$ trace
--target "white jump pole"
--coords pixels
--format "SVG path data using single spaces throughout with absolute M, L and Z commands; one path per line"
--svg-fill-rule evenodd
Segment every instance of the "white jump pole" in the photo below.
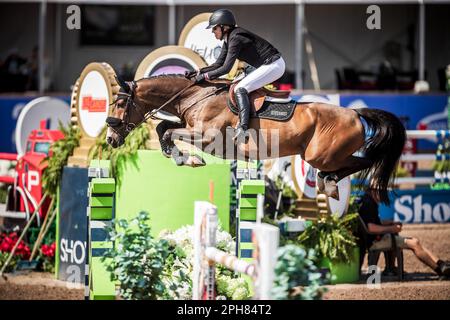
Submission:
M 438 160 L 436 161 L 446 160 L 450 160 L 450 154 L 439 155 L 437 154 L 403 154 L 401 157 L 401 161 L 410 161 L 412 162 L 419 161 Z
M 431 139 L 435 142 L 437 142 L 439 138 L 450 138 L 450 130 L 406 130 L 408 138 L 421 139 Z M 437 181 L 439 182 L 440 180 L 448 182 L 449 178 L 436 176 L 434 177 L 403 177 L 395 179 L 394 184 L 409 184 L 424 185 L 433 184 Z M 435 160 L 437 161 L 450 160 L 450 154 L 402 154 L 400 161 L 426 161 Z
M 423 185 L 427 185 L 435 183 L 436 179 L 433 177 L 399 177 L 401 178 L 397 178 L 394 180 L 394 184 L 410 184 Z
M 208 202 L 200 201 L 195 201 L 194 236 L 193 297 L 194 300 L 209 299 L 214 299 L 215 265 L 217 263 L 221 264 L 231 270 L 251 276 L 254 281 L 254 290 L 256 299 L 270 299 L 270 293 L 273 286 L 275 264 L 277 259 L 276 254 L 279 242 L 279 227 L 257 222 L 254 227 L 255 247 L 253 250 L 254 263 L 249 263 L 240 259 L 233 255 L 220 250 L 216 248 L 216 235 L 218 222 L 217 211 L 217 207 Z
M 439 138 L 450 138 L 450 130 L 407 130 L 406 132 L 408 137 L 410 138 L 421 139 L 430 138 L 437 142 L 438 137 Z

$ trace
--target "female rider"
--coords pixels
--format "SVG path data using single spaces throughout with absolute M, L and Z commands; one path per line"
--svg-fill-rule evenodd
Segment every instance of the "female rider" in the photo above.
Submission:
M 231 70 L 236 59 L 243 61 L 252 66 L 256 69 L 248 75 L 235 86 L 234 93 L 239 112 L 239 124 L 235 130 L 233 139 L 237 139 L 241 137 L 245 137 L 249 122 L 250 104 L 248 95 L 249 93 L 275 81 L 281 77 L 285 71 L 285 63 L 279 51 L 272 45 L 268 41 L 249 31 L 236 25 L 236 21 L 232 11 L 225 9 L 219 9 L 214 12 L 209 19 L 209 24 L 206 29 L 211 28 L 216 38 L 224 41 L 220 55 L 214 64 L 203 68 L 196 72 L 195 82 L 200 83 L 206 80 L 212 80 L 226 74 Z M 192 73 L 187 73 L 187 76 L 192 76 Z

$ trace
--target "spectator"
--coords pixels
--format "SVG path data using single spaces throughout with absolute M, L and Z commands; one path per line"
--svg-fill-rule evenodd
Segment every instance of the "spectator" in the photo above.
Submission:
M 34 91 L 38 89 L 38 64 L 39 66 L 38 59 L 38 48 L 39 47 L 35 46 L 32 51 L 30 59 L 27 64 L 27 71 L 28 79 L 26 89 L 28 91 Z
M 8 55 L 2 65 L 0 72 L 1 76 L 0 87 L 0 91 L 5 92 L 20 92 L 25 90 L 26 83 L 27 77 L 24 73 L 24 68 L 26 63 L 26 59 L 20 56 L 17 49 L 15 47 L 9 51 Z
M 368 248 L 378 249 L 389 248 L 391 247 L 391 238 L 389 233 L 393 233 L 397 234 L 402 231 L 402 224 L 398 222 L 393 222 L 387 226 L 382 224 L 378 214 L 378 204 L 368 190 L 362 197 L 360 202 L 359 213 L 367 228 L 370 234 L 366 237 L 365 247 Z M 397 246 L 403 249 L 407 249 L 412 250 L 417 258 L 439 275 L 441 279 L 450 279 L 450 263 L 447 261 L 443 261 L 438 258 L 420 243 L 419 239 L 411 237 L 403 237 L 399 235 L 395 236 Z

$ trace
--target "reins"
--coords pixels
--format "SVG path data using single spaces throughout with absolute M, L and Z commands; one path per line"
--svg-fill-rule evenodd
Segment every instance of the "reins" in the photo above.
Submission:
M 151 111 L 144 115 L 144 118 L 142 122 L 141 123 L 149 119 L 150 118 L 154 120 L 161 120 L 154 116 L 154 115 L 165 107 L 170 103 L 172 102 L 188 89 L 195 85 L 194 81 L 193 83 L 190 84 L 173 96 L 167 101 L 162 105 L 159 108 L 151 110 Z
M 191 83 L 173 96 L 158 108 L 145 113 L 141 111 L 141 106 L 134 101 L 134 92 L 136 87 L 136 83 L 134 80 L 131 84 L 131 94 L 121 92 L 117 95 L 122 95 L 127 97 L 127 102 L 125 108 L 125 116 L 126 120 L 125 129 L 128 133 L 141 124 L 149 119 L 156 120 L 163 120 L 155 116 L 155 114 L 162 110 L 176 99 L 181 95 L 187 90 L 192 87 L 196 84 L 195 82 Z M 128 109 L 130 103 L 135 106 L 135 109 L 139 112 L 143 119 L 138 123 L 130 123 L 127 119 L 129 115 Z M 186 111 L 199 102 L 213 95 L 219 91 L 229 86 L 226 83 L 225 85 L 217 88 L 205 96 L 194 102 L 190 105 L 181 113 L 181 109 L 177 111 L 179 112 L 182 119 Z M 118 135 L 123 136 L 114 129 L 117 125 L 109 124 L 109 125 Z

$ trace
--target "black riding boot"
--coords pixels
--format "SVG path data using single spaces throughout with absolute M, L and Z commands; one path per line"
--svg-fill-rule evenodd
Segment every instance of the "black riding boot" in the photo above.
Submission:
M 250 103 L 247 90 L 244 88 L 238 88 L 235 92 L 235 97 L 236 101 L 239 111 L 239 124 L 236 129 L 233 139 L 235 140 L 241 137 L 246 136 L 246 132 L 248 128 L 249 121 L 250 107 Z

